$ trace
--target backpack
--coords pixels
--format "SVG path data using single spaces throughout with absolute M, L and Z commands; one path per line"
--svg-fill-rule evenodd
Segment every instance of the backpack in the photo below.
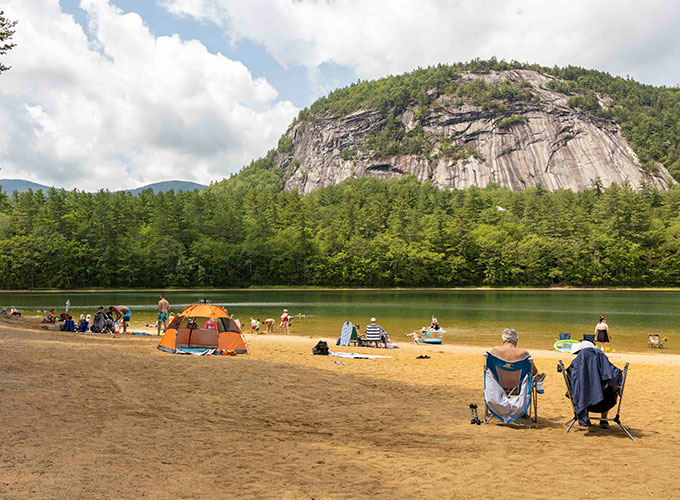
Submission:
M 313 347 L 312 352 L 313 355 L 329 355 L 329 350 L 327 342 L 323 341 L 319 341 L 316 346 Z
M 106 326 L 106 316 L 101 312 L 97 312 L 94 317 L 92 326 L 91 327 L 91 331 L 97 333 L 102 333 Z

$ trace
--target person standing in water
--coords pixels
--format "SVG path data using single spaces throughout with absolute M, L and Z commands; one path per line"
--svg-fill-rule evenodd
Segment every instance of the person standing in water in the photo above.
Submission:
M 287 309 L 284 309 L 282 314 L 280 318 L 280 333 L 286 332 L 284 333 L 289 334 L 290 317 Z
M 612 340 L 612 336 L 608 325 L 604 316 L 600 315 L 598 324 L 596 325 L 595 332 L 595 339 L 599 346 L 600 350 L 604 352 L 607 344 Z
M 431 329 L 435 330 L 439 330 L 440 328 L 436 315 L 433 312 L 432 316 Z

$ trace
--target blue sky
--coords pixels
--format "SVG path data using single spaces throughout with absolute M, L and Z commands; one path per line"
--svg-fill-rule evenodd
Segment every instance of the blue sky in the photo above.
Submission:
M 598 69 L 651 84 L 674 86 L 680 82 L 680 3 L 661 0 L 630 2 L 603 0 L 286 0 L 0 0 L 0 10 L 18 23 L 13 41 L 18 45 L 1 60 L 13 69 L 0 75 L 0 119 L 5 127 L 0 139 L 0 178 L 20 178 L 71 189 L 132 188 L 160 180 L 180 179 L 206 183 L 227 177 L 274 147 L 298 112 L 322 95 L 360 79 L 373 79 L 431 65 L 491 57 L 560 66 L 571 64 Z

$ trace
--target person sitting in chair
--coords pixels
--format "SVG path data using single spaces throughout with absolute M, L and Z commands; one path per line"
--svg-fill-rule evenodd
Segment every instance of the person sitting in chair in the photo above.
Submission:
M 592 342 L 584 341 L 572 346 L 571 353 L 577 356 L 566 370 L 570 380 L 574 407 L 579 426 L 584 427 L 590 425 L 589 412 L 601 414 L 600 427 L 605 429 L 610 427 L 607 419 L 608 411 L 617 404 L 618 389 L 622 381 L 622 371 L 611 363 L 605 354 L 597 348 Z
M 519 337 L 515 329 L 507 328 L 503 330 L 501 337 L 503 345 L 494 347 L 489 351 L 492 355 L 505 361 L 511 362 L 520 361 L 530 356 L 529 351 L 517 347 Z M 519 383 L 517 372 L 506 372 L 501 370 L 499 373 L 499 381 L 501 385 L 506 392 L 512 391 Z M 541 381 L 546 376 L 542 374 L 537 377 L 538 371 L 532 359 L 531 363 L 532 367 L 532 373 L 535 381 Z

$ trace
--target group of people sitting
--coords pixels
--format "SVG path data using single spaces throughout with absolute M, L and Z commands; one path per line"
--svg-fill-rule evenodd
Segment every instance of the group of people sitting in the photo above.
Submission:
M 370 321 L 370 324 L 366 326 L 365 333 L 363 336 L 361 333 L 361 328 L 359 324 L 352 325 L 356 332 L 356 345 L 366 347 L 387 348 L 390 344 L 390 338 L 388 333 L 383 329 L 381 325 L 377 324 L 377 320 L 374 316 Z
M 21 312 L 14 306 L 11 306 L 9 314 L 6 308 L 4 306 L 0 311 L 0 316 L 4 316 L 19 317 L 21 316 Z
M 423 343 L 427 337 L 429 337 L 433 334 L 437 334 L 446 332 L 441 327 L 435 314 L 432 314 L 432 318 L 431 323 L 429 327 L 422 327 L 421 329 L 405 335 L 412 337 L 413 342 L 417 344 Z
M 82 313 L 76 322 L 73 316 L 65 312 L 57 316 L 54 309 L 51 309 L 41 322 L 45 324 L 60 324 L 60 330 L 64 331 L 84 333 L 90 332 L 95 333 L 115 333 L 118 322 L 122 319 L 123 333 L 125 333 L 130 317 L 130 309 L 124 306 L 111 306 L 106 312 L 103 306 L 99 306 L 93 318 L 90 314 L 84 315 Z

